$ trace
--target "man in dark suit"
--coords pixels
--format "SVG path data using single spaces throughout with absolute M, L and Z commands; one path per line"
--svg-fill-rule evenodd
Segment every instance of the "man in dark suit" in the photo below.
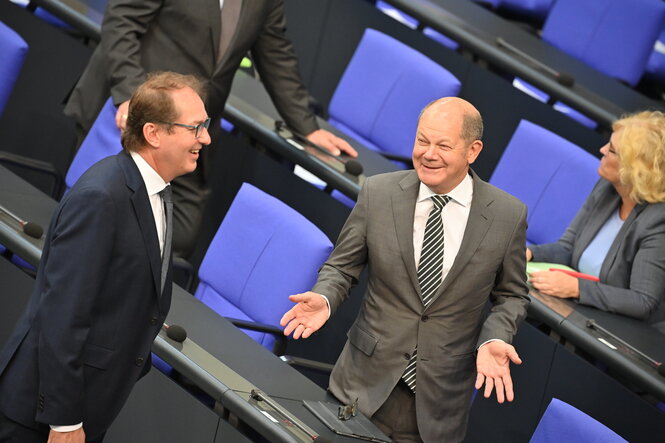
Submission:
M 59 205 L 50 224 L 32 297 L 24 314 L 0 357 L 0 441 L 20 442 L 99 441 L 122 407 L 136 381 L 150 370 L 151 345 L 169 310 L 171 298 L 169 182 L 177 176 L 194 171 L 200 150 L 211 141 L 206 128 L 210 121 L 200 95 L 202 86 L 194 77 L 171 73 L 163 73 L 150 77 L 132 96 L 127 127 L 122 139 L 124 151 L 97 163 L 83 175 Z
M 348 404 L 357 399 L 360 410 L 395 441 L 461 442 L 465 434 L 474 379 L 477 389 L 485 384 L 484 396 L 489 397 L 495 387 L 498 401 L 514 400 L 508 362 L 522 363 L 513 347 L 509 344 L 526 312 L 525 251 L 526 207 L 515 198 L 482 181 L 469 168 L 481 151 L 482 119 L 473 105 L 459 98 L 443 98 L 427 106 L 420 117 L 413 153 L 414 171 L 402 171 L 369 177 L 330 257 L 321 270 L 313 291 L 289 297 L 297 304 L 281 318 L 286 334 L 306 338 L 321 327 L 343 302 L 365 266 L 369 267 L 368 291 L 355 324 L 349 330 L 347 342 L 333 370 L 329 390 L 337 399 Z M 494 305 L 485 319 L 484 307 L 489 299 Z
M 242 60 L 250 50 L 257 70 L 277 109 L 289 127 L 336 154 L 343 150 L 353 156 L 358 155 L 347 142 L 318 127 L 315 117 L 309 109 L 308 94 L 301 82 L 291 42 L 285 36 L 286 23 L 283 0 L 224 0 L 220 10 L 220 0 L 110 0 L 102 23 L 102 39 L 67 103 L 65 113 L 75 118 L 82 131 L 86 134 L 109 95 L 117 107 L 116 122 L 120 128 L 124 127 L 128 99 L 148 71 L 163 70 L 192 74 L 203 79 L 208 92 L 206 107 L 214 122 L 210 130 L 214 139 L 234 75 Z M 208 184 L 213 150 L 203 154 L 197 172 L 174 181 L 174 198 L 176 203 L 174 249 L 180 256 L 189 257 L 195 243 L 197 231 L 209 192 Z

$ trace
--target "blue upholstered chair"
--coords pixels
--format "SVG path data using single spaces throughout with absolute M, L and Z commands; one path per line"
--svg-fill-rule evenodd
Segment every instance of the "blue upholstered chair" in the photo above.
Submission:
M 460 81 L 443 67 L 412 48 L 374 29 L 366 29 L 362 38 L 336 89 L 329 106 L 330 123 L 370 148 L 385 154 L 410 158 L 417 125 L 417 117 L 422 108 L 431 101 L 441 97 L 457 95 L 461 87 Z
M 418 21 L 414 18 L 384 1 L 379 0 L 375 4 L 376 7 L 384 13 L 389 16 L 412 29 L 417 29 L 419 25 Z M 456 50 L 459 48 L 459 44 L 450 38 L 430 27 L 423 27 L 422 33 L 435 41 L 452 50 Z
M 72 162 L 65 177 L 65 184 L 66 188 L 65 192 L 70 189 L 85 171 L 97 162 L 109 156 L 117 154 L 122 150 L 122 146 L 120 142 L 120 132 L 116 125 L 115 120 L 116 108 L 113 104 L 110 97 L 105 103 L 88 133 L 83 141 Z
M 528 219 L 527 242 L 537 244 L 552 242 L 558 240 L 583 204 L 598 179 L 597 171 L 599 160 L 579 147 L 557 135 L 529 121 L 522 120 L 518 126 L 496 167 L 490 179 L 490 183 L 517 197 L 528 206 Z
M 556 0 L 543 27 L 542 39 L 553 46 L 607 75 L 633 86 L 638 83 L 644 72 L 655 42 L 665 25 L 665 3 L 661 0 Z M 555 107 L 586 126 L 595 127 L 596 123 L 564 104 L 558 102 Z M 535 96 L 540 96 L 543 102 L 550 97 L 539 91 Z M 533 90 L 533 86 L 521 85 Z
M 3 60 L 0 64 L 0 115 L 2 115 L 6 105 L 22 67 L 28 50 L 28 45 L 19 35 L 0 20 L 0 58 Z
M 649 78 L 655 79 L 661 84 L 665 85 L 665 28 L 661 33 L 655 44 L 647 65 L 645 75 Z
M 555 0 L 500 0 L 499 5 L 502 9 L 530 19 L 536 20 L 541 22 L 545 20 Z
M 246 333 L 265 347 L 278 354 L 283 353 L 286 341 L 278 322 L 284 313 L 294 305 L 287 296 L 310 290 L 316 280 L 317 272 L 332 250 L 332 243 L 320 230 L 303 216 L 279 200 L 246 183 L 240 189 L 209 247 L 198 272 L 200 282 L 195 292 L 195 296 L 222 316 L 229 318 L 238 326 L 245 328 Z
M 534 443 L 587 442 L 620 443 L 627 442 L 613 431 L 598 421 L 572 406 L 553 397 L 529 442 Z

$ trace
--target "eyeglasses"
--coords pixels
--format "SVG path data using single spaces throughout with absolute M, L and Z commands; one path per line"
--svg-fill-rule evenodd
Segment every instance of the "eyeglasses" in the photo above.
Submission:
M 206 120 L 197 125 L 189 125 L 180 123 L 163 121 L 155 121 L 158 123 L 170 125 L 177 126 L 189 129 L 194 131 L 195 137 L 198 139 L 201 135 L 203 129 L 208 129 L 212 118 L 207 118 Z

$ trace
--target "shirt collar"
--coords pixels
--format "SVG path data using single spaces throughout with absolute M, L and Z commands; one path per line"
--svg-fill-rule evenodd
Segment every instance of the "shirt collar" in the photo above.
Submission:
M 471 175 L 467 174 L 459 184 L 452 190 L 446 194 L 454 201 L 465 207 L 471 203 L 473 192 L 473 181 Z M 419 191 L 417 202 L 421 202 L 430 198 L 436 194 L 428 187 L 424 183 L 420 182 Z
M 151 196 L 160 192 L 168 185 L 161 177 L 146 161 L 137 151 L 131 151 L 130 154 L 138 169 L 146 186 L 148 196 Z

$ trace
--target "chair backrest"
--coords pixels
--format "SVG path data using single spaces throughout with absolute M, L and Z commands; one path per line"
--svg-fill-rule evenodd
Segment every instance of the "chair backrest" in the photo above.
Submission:
M 529 442 L 534 443 L 584 442 L 620 443 L 626 441 L 613 431 L 601 423 L 574 407 L 553 397 Z
M 412 48 L 374 29 L 366 29 L 362 38 L 334 93 L 329 108 L 330 122 L 334 125 L 370 147 L 393 154 L 410 157 L 417 126 L 417 117 L 424 106 L 435 99 L 446 96 L 457 96 L 461 87 L 460 81 L 443 67 Z
M 0 58 L 2 61 L 0 64 L 0 115 L 2 115 L 24 62 L 29 47 L 22 37 L 4 23 L 0 21 Z
M 316 281 L 317 272 L 332 250 L 332 243 L 320 230 L 303 216 L 282 202 L 245 182 L 240 189 L 209 247 L 199 269 L 200 282 L 195 293 L 196 297 L 223 316 L 267 324 L 279 327 L 279 321 L 284 313 L 294 305 L 287 299 L 289 295 L 308 291 Z M 267 348 L 272 349 L 275 339 L 269 334 L 247 331 L 250 336 Z
M 105 103 L 77 152 L 69 168 L 65 178 L 66 190 L 67 192 L 86 170 L 95 163 L 109 156 L 114 155 L 122 150 L 122 146 L 120 142 L 120 132 L 115 123 L 115 119 L 116 109 L 110 97 Z
M 660 84 L 665 84 L 665 28 L 661 33 L 655 44 L 647 65 L 646 74 L 651 78 L 658 80 Z
M 547 130 L 526 120 L 522 120 L 517 128 L 490 178 L 490 183 L 517 197 L 528 206 L 528 219 L 527 242 L 536 244 L 547 243 L 558 240 L 583 204 L 598 179 L 597 169 L 599 164 L 598 159 L 578 146 Z
M 542 38 L 554 46 L 571 55 L 609 76 L 622 80 L 631 85 L 637 84 L 643 74 L 654 44 L 665 23 L 665 3 L 661 0 L 557 0 L 551 10 L 543 29 Z

